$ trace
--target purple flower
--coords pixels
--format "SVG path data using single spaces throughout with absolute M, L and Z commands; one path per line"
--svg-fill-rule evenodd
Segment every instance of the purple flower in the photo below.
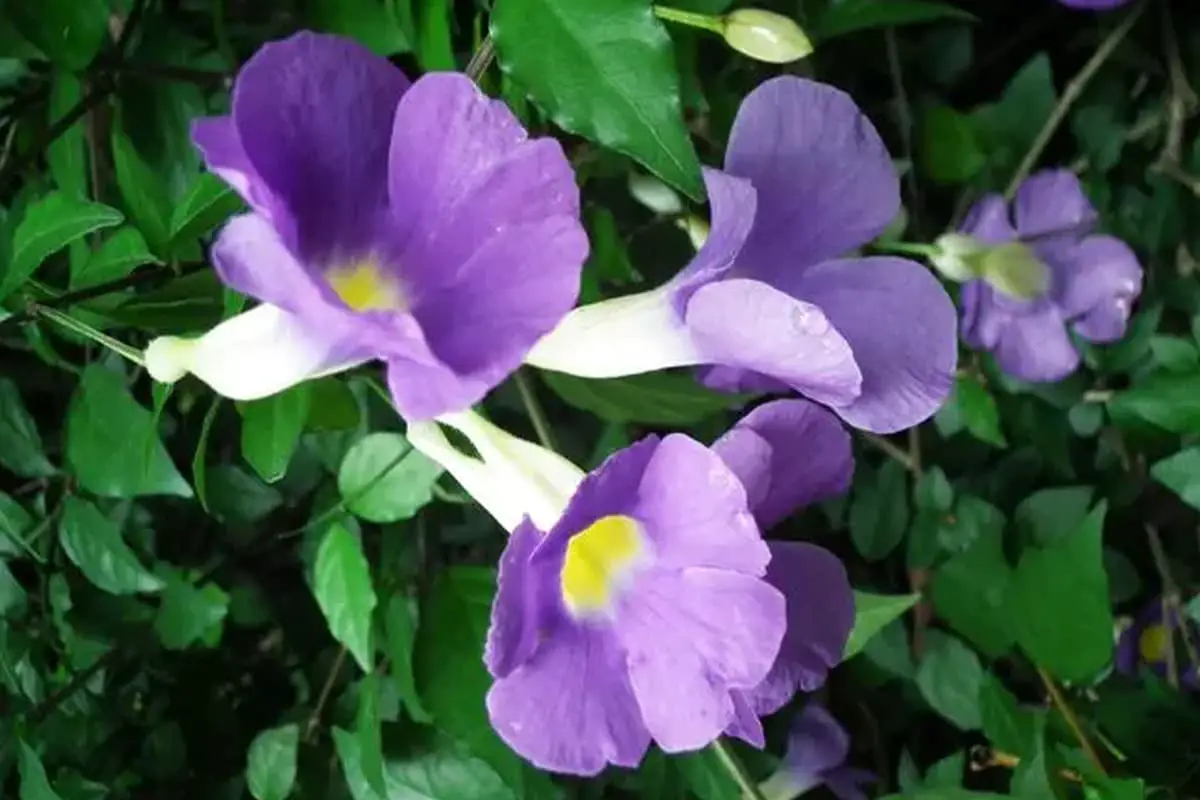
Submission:
M 192 371 L 222 392 L 238 399 L 266 396 L 306 379 L 378 358 L 386 362 L 390 389 L 401 415 L 418 420 L 471 406 L 520 364 L 530 346 L 561 319 L 575 303 L 588 242 L 579 220 L 579 195 L 568 160 L 554 139 L 531 139 L 503 103 L 486 98 L 465 75 L 434 72 L 412 83 L 395 67 L 351 40 L 303 32 L 261 48 L 241 70 L 234 85 L 231 116 L 197 120 L 192 135 L 209 168 L 236 189 L 253 209 L 224 226 L 211 252 L 217 272 L 227 285 L 265 304 L 230 323 L 235 329 L 195 340 L 161 339 L 147 361 L 168 381 Z
M 1047 170 L 1031 176 L 1017 190 L 1012 216 L 1000 195 L 988 195 L 973 207 L 961 230 L 987 245 L 1023 240 L 1049 271 L 1049 287 L 1043 295 L 1028 301 L 1004 294 L 980 279 L 965 283 L 962 292 L 962 336 L 968 346 L 992 352 L 1000 368 L 1016 378 L 1031 382 L 1059 380 L 1072 372 L 1081 360 L 1067 329 L 1092 342 L 1113 342 L 1123 337 L 1132 303 L 1141 290 L 1142 269 L 1131 249 L 1117 238 L 1090 234 L 1097 216 L 1075 176 L 1067 170 Z
M 1168 661 L 1171 653 L 1174 649 L 1176 670 L 1180 685 L 1189 690 L 1200 688 L 1200 665 L 1193 663 L 1185 653 L 1180 653 L 1175 647 L 1175 638 L 1182 625 L 1186 625 L 1194 642 L 1200 637 L 1200 629 L 1187 617 L 1181 618 L 1178 610 L 1166 615 L 1162 598 L 1156 598 L 1146 605 L 1130 625 L 1120 632 L 1116 648 L 1114 663 L 1116 670 L 1124 675 L 1135 676 L 1145 667 L 1163 679 L 1169 676 Z
M 809 544 L 766 545 L 753 515 L 772 520 L 789 512 L 786 505 L 844 489 L 850 474 L 850 439 L 833 415 L 802 400 L 771 402 L 756 410 L 710 449 L 681 434 L 648 437 L 612 456 L 588 476 L 552 452 L 515 438 L 469 412 L 439 418 L 471 440 L 478 458 L 457 452 L 433 422 L 409 424 L 409 441 L 443 466 L 512 533 L 503 556 L 484 660 L 495 680 L 486 704 L 498 734 L 516 751 L 540 768 L 590 776 L 609 764 L 636 766 L 652 740 L 667 752 L 696 750 L 727 731 L 762 747 L 758 715 L 776 710 L 800 687 L 815 687 L 840 659 L 853 619 L 852 593 L 841 564 L 831 555 Z M 750 497 L 742 480 L 756 481 Z
M 830 408 L 850 425 L 883 433 L 903 429 L 930 417 L 949 393 L 957 356 L 954 306 L 934 276 L 917 263 L 893 257 L 839 258 L 880 234 L 899 212 L 899 183 L 887 151 L 874 128 L 846 93 L 795 76 L 770 79 L 746 97 L 736 117 L 723 171 L 704 171 L 712 212 L 711 233 L 693 261 L 674 280 L 656 290 L 578 308 L 532 350 L 527 359 L 532 365 L 588 377 L 615 377 L 677 366 L 710 365 L 703 377 L 710 386 L 731 390 L 794 390 Z
M 861 784 L 876 782 L 878 776 L 868 771 L 846 766 L 850 745 L 849 737 L 833 716 L 818 703 L 810 701 L 793 722 L 783 761 L 777 772 L 760 785 L 759 790 L 767 800 L 789 800 L 823 784 L 840 800 L 865 800 L 866 796 Z

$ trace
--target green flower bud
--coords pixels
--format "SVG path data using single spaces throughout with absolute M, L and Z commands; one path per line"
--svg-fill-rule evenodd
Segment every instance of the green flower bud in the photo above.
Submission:
M 929 256 L 929 260 L 942 275 L 955 282 L 964 282 L 982 277 L 980 271 L 979 258 L 986 250 L 986 245 L 970 236 L 954 232 L 943 234 L 934 243 L 937 252 Z
M 722 17 L 722 33 L 727 43 L 734 49 L 747 56 L 764 62 L 781 64 L 795 61 L 805 57 L 813 52 L 814 46 L 797 23 L 789 18 L 777 13 L 758 9 L 738 9 Z
M 650 176 L 635 172 L 631 172 L 629 178 L 628 185 L 631 196 L 639 203 L 658 215 L 665 216 L 674 216 L 683 213 L 684 207 L 681 199 L 677 193 L 660 180 Z

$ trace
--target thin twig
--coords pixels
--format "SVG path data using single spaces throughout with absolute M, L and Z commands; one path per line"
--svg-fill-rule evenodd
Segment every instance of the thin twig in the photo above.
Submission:
M 1167 106 L 1168 112 L 1168 121 L 1166 139 L 1159 160 L 1160 164 L 1178 164 L 1181 160 L 1183 144 L 1183 129 L 1186 118 L 1198 102 L 1197 96 L 1188 81 L 1172 19 L 1169 3 L 1161 3 L 1161 28 L 1165 46 L 1170 88 Z
M 741 790 L 743 800 L 764 800 L 763 795 L 754 781 L 746 772 L 740 761 L 728 745 L 721 738 L 712 742 L 710 748 Z
M 463 72 L 467 77 L 478 83 L 495 58 L 496 52 L 494 42 L 489 33 L 482 41 Z
M 307 722 L 304 738 L 306 742 L 310 741 L 318 728 L 323 711 L 329 700 L 336 680 L 340 673 L 348 654 L 348 647 L 342 645 L 337 655 L 319 695 L 317 703 Z
M 901 464 L 906 470 L 916 473 L 920 468 L 913 460 L 910 454 L 884 437 L 871 433 L 861 432 L 862 437 L 868 442 Z
M 1174 579 L 1158 529 L 1148 523 L 1145 528 L 1153 560 L 1162 585 L 1163 624 L 1166 631 L 1171 632 L 1173 627 L 1179 630 L 1184 642 L 1185 649 L 1190 665 L 1189 670 L 1194 674 L 1200 667 L 1200 654 L 1182 604 L 1182 595 L 1178 584 Z M 1174 641 L 1172 635 L 1167 651 L 1169 672 L 1173 672 L 1177 679 L 1178 673 L 1175 664 Z M 1178 686 L 1177 681 L 1172 681 L 1172 686 Z
M 1105 770 L 1098 754 L 1087 737 L 1074 711 L 1068 703 L 1053 679 L 1044 669 L 1039 666 L 1037 672 L 1054 706 L 1062 716 L 1071 730 L 1089 761 L 1104 775 Z
M 1056 131 L 1095 75 L 1115 51 L 1145 10 L 1148 0 L 1142 0 L 1105 39 L 1082 69 L 1071 79 L 1049 117 L 1042 127 L 1006 188 L 1005 196 L 1011 199 L 1019 186 L 1032 170 Z
M 525 370 L 522 368 L 515 373 L 514 379 L 524 407 L 540 443 L 549 450 L 557 451 L 552 429 Z
M 904 84 L 902 67 L 897 40 L 894 28 L 885 28 L 884 33 L 888 68 L 897 107 L 898 124 L 901 140 L 903 156 L 912 164 L 914 155 L 912 132 L 914 124 L 911 107 Z M 915 168 L 909 167 L 905 176 L 909 197 L 909 207 L 911 214 L 911 226 L 918 236 L 922 234 L 920 191 Z

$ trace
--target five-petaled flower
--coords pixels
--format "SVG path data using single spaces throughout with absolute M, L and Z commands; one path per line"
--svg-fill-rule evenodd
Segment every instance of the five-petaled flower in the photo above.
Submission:
M 711 233 L 691 263 L 669 283 L 654 290 L 577 308 L 529 353 L 529 364 L 585 377 L 615 377 L 681 366 L 705 366 L 704 380 L 714 388 L 734 390 L 796 391 L 827 406 L 852 426 L 887 433 L 915 425 L 933 414 L 949 393 L 958 356 L 954 305 L 935 277 L 922 265 L 896 257 L 842 258 L 844 254 L 872 240 L 894 220 L 900 208 L 898 176 L 877 132 L 848 95 L 832 87 L 790 76 L 766 81 L 747 96 L 737 114 L 726 153 L 725 170 L 704 170 L 712 212 Z
M 411 442 L 443 466 L 512 533 L 503 555 L 484 661 L 495 680 L 486 700 L 497 733 L 514 749 L 542 769 L 589 775 L 609 765 L 636 766 L 652 740 L 669 753 L 699 749 L 726 731 L 761 747 L 764 736 L 757 716 L 777 709 L 799 688 L 816 688 L 841 656 L 853 619 L 853 599 L 843 566 L 834 556 L 810 544 L 766 545 L 752 511 L 765 521 L 778 518 L 793 505 L 845 489 L 851 468 L 849 438 L 835 417 L 803 400 L 784 400 L 762 406 L 711 449 L 682 434 L 650 436 L 617 453 L 588 475 L 554 453 L 511 436 L 470 412 L 440 418 L 468 438 L 480 456 L 471 458 L 454 449 L 434 422 L 409 424 Z M 750 496 L 741 481 L 755 480 Z
M 1007 295 L 981 280 L 968 281 L 962 288 L 962 339 L 973 348 L 991 351 L 1001 370 L 1019 379 L 1032 382 L 1060 380 L 1077 368 L 1080 358 L 1068 330 L 1091 342 L 1113 342 L 1123 336 L 1133 303 L 1141 291 L 1142 269 L 1134 253 L 1120 240 L 1110 236 L 1090 234 L 1098 216 L 1074 174 L 1065 170 L 1045 170 L 1030 177 L 1017 189 L 1010 219 L 1008 206 L 1000 195 L 990 195 L 977 202 L 966 218 L 961 230 L 986 246 L 1022 241 L 1048 269 L 1050 283 L 1043 294 L 1028 300 Z
M 469 407 L 519 366 L 528 349 L 574 306 L 589 244 L 579 219 L 579 194 L 570 165 L 556 139 L 531 139 L 504 103 L 487 98 L 465 75 L 433 72 L 411 83 L 398 68 L 348 39 L 305 32 L 262 47 L 241 70 L 234 84 L 231 115 L 196 121 L 192 135 L 209 168 L 236 189 L 252 209 L 224 226 L 211 252 L 220 279 L 263 304 L 196 339 L 162 338 L 147 348 L 147 366 L 157 379 L 172 381 L 191 371 L 222 394 L 241 400 L 267 396 L 302 381 L 378 358 L 385 362 L 394 402 L 403 417 L 421 419 Z

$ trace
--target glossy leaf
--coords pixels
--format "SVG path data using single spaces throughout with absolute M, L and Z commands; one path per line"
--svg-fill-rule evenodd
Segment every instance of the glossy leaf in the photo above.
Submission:
M 43 477 L 54 474 L 55 468 L 44 455 L 43 444 L 36 424 L 25 405 L 17 386 L 8 378 L 0 378 L 0 464 L 17 475 L 30 478 Z
M 879 631 L 913 607 L 920 599 L 920 595 L 881 595 L 862 592 L 856 590 L 854 594 L 855 610 L 855 620 L 841 660 L 847 660 L 858 654 Z
M 241 445 L 242 454 L 246 461 L 263 480 L 270 483 L 280 480 L 284 475 L 298 445 L 309 413 L 310 403 L 310 385 L 304 383 L 263 399 L 248 402 L 241 406 L 242 420 Z
M 62 248 L 94 231 L 120 224 L 124 218 L 120 212 L 105 205 L 76 198 L 62 192 L 52 192 L 30 205 L 14 234 L 11 260 L 0 281 L 0 299 L 10 294 L 31 277 L 47 258 Z
M 67 556 L 92 584 L 106 592 L 120 595 L 161 591 L 164 587 L 163 581 L 148 571 L 123 538 L 120 528 L 94 505 L 80 498 L 68 497 L 64 502 L 59 528 L 59 542 Z
M 329 525 L 317 551 L 312 578 L 312 590 L 334 638 L 347 648 L 364 672 L 371 672 L 374 667 L 374 653 L 371 632 L 371 617 L 378 600 L 372 584 L 369 565 L 363 552 L 360 538 L 343 524 L 336 522 Z
M 338 472 L 338 487 L 347 508 L 355 515 L 371 522 L 386 523 L 410 518 L 432 499 L 433 486 L 442 471 L 440 466 L 413 448 L 400 433 L 371 433 L 354 445 L 346 455 Z
M 261 731 L 251 743 L 248 753 L 246 773 L 246 782 L 252 796 L 257 800 L 285 800 L 291 793 L 296 781 L 299 740 L 299 728 L 295 723 Z
M 610 422 L 633 422 L 651 425 L 685 425 L 695 423 L 742 402 L 745 397 L 712 391 L 700 385 L 687 375 L 667 373 L 652 373 L 624 378 L 591 380 L 554 372 L 544 372 L 540 374 L 547 385 L 567 403 Z

